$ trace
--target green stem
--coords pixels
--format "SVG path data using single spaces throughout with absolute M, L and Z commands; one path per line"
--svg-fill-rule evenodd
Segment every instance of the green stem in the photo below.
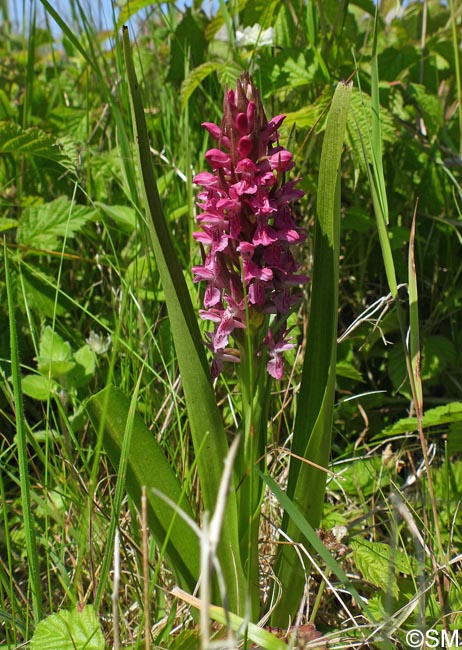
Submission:
M 246 350 L 241 350 L 241 362 L 239 370 L 239 376 L 242 395 L 242 413 L 244 433 L 244 447 L 239 466 L 240 494 L 240 544 L 242 557 L 247 557 L 246 571 L 249 597 L 253 617 L 258 616 L 260 607 L 259 590 L 259 556 L 258 549 L 260 514 L 264 485 L 254 469 L 258 466 L 264 472 L 265 458 L 265 450 L 271 381 L 266 372 L 266 365 L 261 358 L 257 358 L 254 353 L 254 342 L 249 336 L 250 342 Z

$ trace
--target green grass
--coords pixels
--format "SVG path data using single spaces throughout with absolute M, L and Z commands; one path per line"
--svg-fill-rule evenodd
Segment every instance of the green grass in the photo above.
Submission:
M 329 106 L 338 81 L 355 75 L 341 168 L 338 336 L 332 437 L 320 538 L 314 536 L 307 507 L 301 513 L 292 501 L 295 486 L 287 480 L 291 451 L 303 455 L 306 446 L 293 439 L 295 416 L 305 413 L 307 394 L 302 386 L 304 356 L 316 354 L 316 343 L 333 316 L 317 308 L 316 322 L 310 324 L 311 284 L 303 288 L 304 301 L 291 320 L 299 347 L 287 354 L 285 380 L 273 383 L 267 423 L 265 491 L 259 534 L 260 603 L 267 621 L 281 586 L 271 578 L 281 544 L 292 543 L 277 530 L 305 543 L 292 552 L 298 576 L 306 576 L 308 599 L 296 598 L 297 624 L 313 623 L 336 649 L 366 638 L 370 648 L 405 647 L 407 630 L 462 628 L 460 573 L 462 474 L 462 273 L 460 59 L 458 38 L 462 16 L 456 3 L 430 3 L 425 27 L 422 2 L 409 2 L 395 20 L 378 12 L 374 44 L 374 5 L 321 2 L 267 3 L 220 3 L 211 19 L 199 9 L 180 11 L 172 5 L 150 5 L 130 18 L 134 68 L 144 109 L 152 167 L 159 203 L 174 249 L 161 264 L 155 236 L 147 219 L 133 131 L 129 84 L 120 31 L 134 2 L 126 5 L 119 25 L 108 15 L 108 33 L 98 32 L 83 2 L 72 0 L 71 20 L 58 15 L 50 2 L 40 0 L 48 20 L 42 25 L 31 1 L 23 33 L 5 30 L 0 46 L 0 230 L 3 235 L 0 314 L 0 646 L 12 650 L 31 640 L 39 621 L 50 614 L 94 604 L 107 647 L 152 648 L 198 648 L 201 640 L 197 602 L 175 588 L 177 574 L 167 547 L 152 529 L 148 536 L 138 510 L 141 500 L 123 475 L 132 462 L 127 445 L 136 429 L 129 418 L 119 430 L 121 462 L 116 472 L 101 427 L 92 425 L 86 407 L 88 400 L 113 383 L 135 407 L 168 463 L 170 479 L 183 489 L 196 523 L 207 507 L 212 518 L 221 473 L 203 490 L 208 458 L 196 458 L 204 416 L 191 411 L 196 370 L 188 377 L 179 347 L 194 348 L 205 327 L 198 317 L 202 287 L 192 284 L 190 268 L 200 260 L 200 250 L 192 238 L 196 215 L 194 174 L 206 169 L 204 153 L 212 145 L 200 122 L 221 120 L 223 88 L 249 67 L 269 115 L 288 114 L 280 141 L 296 153 L 294 174 L 307 194 L 296 207 L 309 236 L 300 257 L 304 270 L 313 276 L 313 237 L 321 156 Z M 250 639 L 264 647 L 303 646 L 303 626 L 299 643 L 273 630 L 273 636 L 259 633 L 236 606 L 248 596 L 237 589 L 230 612 L 223 611 L 220 585 L 211 577 L 213 598 L 211 636 Z M 242 424 L 242 398 L 232 364 L 206 398 L 218 405 L 213 428 L 223 456 Z M 275 46 L 237 46 L 235 25 L 274 27 Z M 120 582 L 114 594 L 113 551 L 116 527 L 120 534 Z M 197 326 L 190 343 L 172 315 L 174 311 Z M 174 274 L 186 297 L 173 306 L 167 283 Z M 221 549 L 233 544 L 233 522 L 225 517 Z M 38 632 L 31 650 L 48 648 Z M 208 363 L 202 357 L 203 381 L 206 386 Z M 87 626 L 95 624 L 89 608 Z M 310 330 L 321 334 L 307 341 Z

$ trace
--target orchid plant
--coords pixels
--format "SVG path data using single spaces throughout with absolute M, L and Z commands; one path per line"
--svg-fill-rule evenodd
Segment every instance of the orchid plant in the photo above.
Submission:
M 212 171 L 199 172 L 193 181 L 201 188 L 198 197 L 200 229 L 193 234 L 202 251 L 202 262 L 192 268 L 193 279 L 206 285 L 200 318 L 210 323 L 203 340 L 183 275 L 168 232 L 154 178 L 140 90 L 135 77 L 130 44 L 125 29 L 123 42 L 131 96 L 148 233 L 163 285 L 179 365 L 195 453 L 204 510 L 214 512 L 228 444 L 213 385 L 228 361 L 236 365 L 242 399 L 242 438 L 227 499 L 216 560 L 226 593 L 216 587 L 212 599 L 224 601 L 233 613 L 256 619 L 261 613 L 258 542 L 261 506 L 266 485 L 271 485 L 264 466 L 272 380 L 283 380 L 283 353 L 294 345 L 286 320 L 302 298 L 299 287 L 309 281 L 297 262 L 306 233 L 294 216 L 294 203 L 304 197 L 297 178 L 288 178 L 295 165 L 292 154 L 281 145 L 279 133 L 284 114 L 267 120 L 257 88 L 246 72 L 237 80 L 235 89 L 225 90 L 222 124 L 203 123 L 217 145 L 205 154 Z M 328 464 L 334 396 L 339 236 L 339 189 L 338 174 L 351 87 L 342 82 L 336 88 L 324 136 L 315 227 L 310 322 L 297 415 L 293 430 L 293 454 L 310 462 L 291 459 L 287 497 L 291 501 L 281 526 L 290 539 L 307 544 L 307 529 L 319 525 L 324 495 L 325 473 L 321 470 Z M 133 415 L 136 391 L 130 405 L 117 389 L 110 386 L 91 400 L 88 409 L 97 429 L 101 431 L 104 448 L 126 483 L 129 494 L 139 503 L 142 484 L 147 484 L 148 521 L 173 570 L 180 587 L 192 592 L 199 578 L 199 547 L 191 540 L 191 529 L 177 513 L 177 505 L 192 518 L 188 501 L 150 432 Z M 304 589 L 304 573 L 292 545 L 282 545 L 273 569 L 282 591 L 271 623 L 285 627 L 297 610 Z M 293 506 L 305 515 L 302 534 L 297 516 L 289 516 Z M 167 484 L 170 500 L 159 496 Z M 206 358 L 207 348 L 212 356 L 211 369 Z
M 203 247 L 203 264 L 192 268 L 195 282 L 205 281 L 204 309 L 199 312 L 201 318 L 213 322 L 213 330 L 206 332 L 206 345 L 213 354 L 211 373 L 213 379 L 222 371 L 225 361 L 239 363 L 239 378 L 243 398 L 244 452 L 238 465 L 240 472 L 240 510 L 243 529 L 252 533 L 241 535 L 244 544 L 248 544 L 249 582 L 258 582 L 258 547 L 259 511 L 262 494 L 261 482 L 252 475 L 257 458 L 263 458 L 267 435 L 267 415 L 268 399 L 261 398 L 269 393 L 268 383 L 271 377 L 281 381 L 283 374 L 283 352 L 295 346 L 289 335 L 286 325 L 288 314 L 302 297 L 293 288 L 308 281 L 307 276 L 300 273 L 292 249 L 306 239 L 306 232 L 295 222 L 293 202 L 304 197 L 304 192 L 296 187 L 299 179 L 287 180 L 286 175 L 294 166 L 292 154 L 279 143 L 278 129 L 286 116 L 278 115 L 268 121 L 257 89 L 245 72 L 237 81 L 236 88 L 225 91 L 222 122 L 220 126 L 206 121 L 203 125 L 218 144 L 218 148 L 209 149 L 205 157 L 213 171 L 199 173 L 193 181 L 204 189 L 199 194 L 200 213 L 197 219 L 202 229 L 192 235 Z M 258 358 L 265 360 L 267 373 L 256 371 Z M 232 336 L 234 347 L 228 347 Z

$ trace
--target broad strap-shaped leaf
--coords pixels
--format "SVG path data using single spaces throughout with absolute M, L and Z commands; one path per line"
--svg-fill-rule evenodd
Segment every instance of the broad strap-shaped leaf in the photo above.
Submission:
M 322 150 L 318 186 L 317 216 L 315 224 L 314 257 L 311 306 L 305 357 L 293 438 L 293 453 L 326 468 L 330 455 L 335 383 L 339 265 L 340 209 L 340 182 L 339 169 L 352 85 L 340 82 L 336 89 L 328 117 Z M 311 465 L 292 458 L 290 468 L 288 484 L 288 495 L 305 515 L 312 528 L 318 526 L 322 510 L 325 491 L 325 473 Z M 272 624 L 283 627 L 287 625 L 289 616 L 295 615 L 303 593 L 305 578 L 297 555 L 292 545 L 282 544 L 275 573 L 282 584 L 283 596 L 273 615 Z M 282 527 L 293 541 L 305 541 L 304 536 L 286 512 Z
M 169 504 L 156 495 L 154 489 L 164 494 L 192 519 L 193 514 L 189 504 L 183 494 L 178 480 L 153 434 L 147 427 L 139 414 L 135 414 L 130 433 L 131 437 L 125 460 L 126 490 L 140 510 L 142 489 L 145 485 L 148 509 L 148 521 L 152 534 L 162 549 L 167 539 L 166 552 L 170 565 L 180 584 L 192 591 L 195 587 L 200 573 L 199 558 L 199 543 L 197 537 L 191 528 Z M 89 400 L 87 408 L 96 431 L 103 425 L 103 445 L 114 467 L 118 469 L 120 465 L 126 425 L 129 416 L 130 402 L 120 390 L 112 386 L 108 386 Z
M 196 316 L 186 282 L 176 254 L 162 209 L 153 172 L 149 141 L 140 89 L 135 74 L 128 29 L 124 27 L 123 36 L 124 53 L 129 85 L 138 158 L 141 173 L 144 204 L 147 217 L 145 224 L 150 245 L 154 253 L 165 296 L 185 397 L 194 448 L 197 456 L 197 464 L 204 507 L 209 513 L 214 510 L 222 473 L 224 459 L 229 451 L 222 419 L 218 409 Z M 245 605 L 245 594 L 242 588 L 245 582 L 239 551 L 237 509 L 234 489 L 230 491 L 223 528 L 222 541 L 218 551 L 218 555 L 228 590 L 230 609 L 243 613 Z

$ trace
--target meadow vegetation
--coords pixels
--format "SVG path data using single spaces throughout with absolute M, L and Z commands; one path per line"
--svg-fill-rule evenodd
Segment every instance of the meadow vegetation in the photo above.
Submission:
M 111 14 L 82 0 L 71 0 L 69 16 L 62 16 L 48 0 L 27 1 L 24 25 L 13 25 L 6 0 L 0 3 L 0 231 L 2 235 L 0 287 L 0 649 L 12 650 L 29 643 L 32 650 L 126 648 L 312 648 L 408 648 L 412 630 L 462 635 L 462 110 L 461 51 L 462 6 L 459 2 L 368 0 L 234 0 L 177 7 L 174 2 L 120 1 Z M 255 353 L 239 372 L 231 362 L 212 384 L 209 373 L 211 356 L 201 341 L 211 324 L 199 318 L 205 285 L 193 282 L 192 268 L 203 263 L 198 239 L 196 174 L 210 170 L 204 155 L 214 144 L 202 122 L 221 123 L 224 90 L 249 71 L 269 118 L 284 114 L 279 143 L 292 152 L 295 165 L 287 174 L 305 194 L 294 205 L 294 217 L 307 236 L 294 253 L 302 273 L 311 277 L 286 321 L 296 345 L 285 352 L 284 377 L 265 383 L 265 362 Z M 190 523 L 178 517 L 159 491 L 181 506 Z M 326 160 L 327 142 L 342 156 L 337 187 L 338 159 Z M 219 490 L 222 475 L 231 487 L 227 503 Z M 201 593 L 193 593 L 202 566 Z M 338 88 L 349 94 L 335 104 Z M 299 455 L 328 471 L 300 462 Z M 231 445 L 241 432 L 242 448 Z M 256 383 L 244 383 L 247 370 Z

